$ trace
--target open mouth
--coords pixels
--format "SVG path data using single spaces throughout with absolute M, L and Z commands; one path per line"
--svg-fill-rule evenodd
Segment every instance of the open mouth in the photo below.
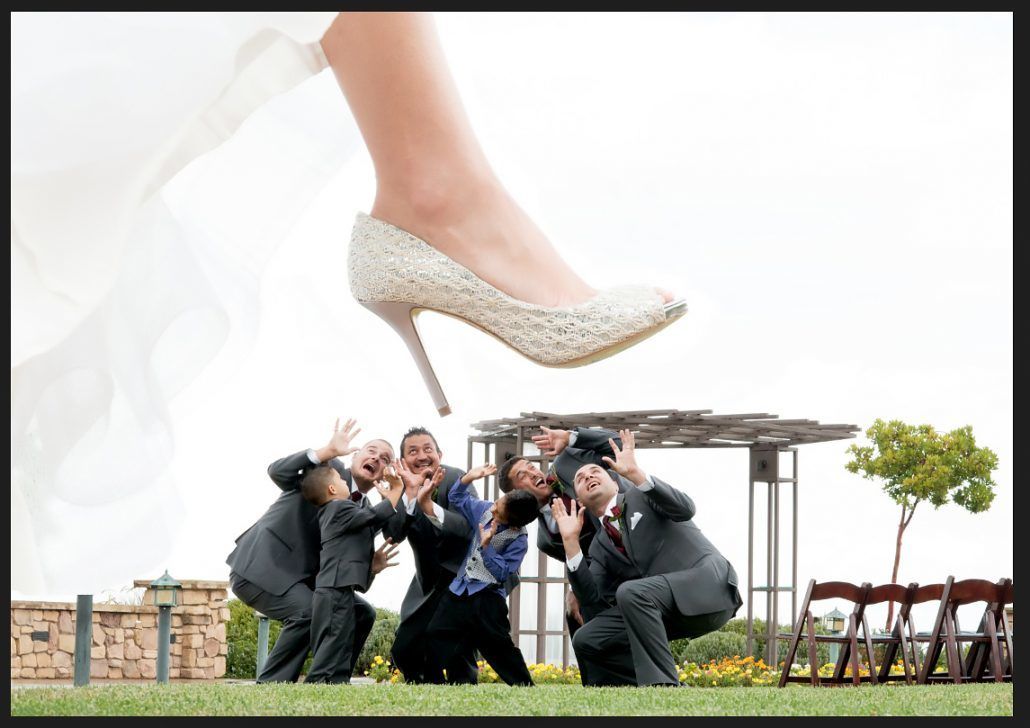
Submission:
M 375 474 L 375 468 L 374 464 L 370 462 L 365 462 L 361 467 L 367 474 L 371 476 Z
M 599 479 L 590 479 L 585 482 L 587 492 L 590 492 L 601 484 Z
M 431 468 L 433 464 L 431 460 L 419 460 L 414 463 L 416 469 L 425 468 Z
M 545 483 L 546 483 L 545 478 L 541 476 L 535 481 L 534 485 L 539 488 L 540 487 L 544 487 Z

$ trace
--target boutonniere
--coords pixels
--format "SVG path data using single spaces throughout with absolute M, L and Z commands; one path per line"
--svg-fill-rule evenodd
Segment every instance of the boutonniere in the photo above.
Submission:
M 552 473 L 545 476 L 545 484 L 550 487 L 553 493 L 560 496 L 565 494 L 566 488 L 563 482 L 555 475 Z
M 613 518 L 617 519 L 621 519 L 624 513 L 620 506 L 616 505 L 612 507 L 611 513 Z

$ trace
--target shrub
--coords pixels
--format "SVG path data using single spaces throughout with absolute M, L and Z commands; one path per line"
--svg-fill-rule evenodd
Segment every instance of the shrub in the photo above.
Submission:
M 226 626 L 226 634 L 228 649 L 226 661 L 226 678 L 254 679 L 256 674 L 258 619 L 254 610 L 238 599 L 234 598 L 229 600 L 227 605 L 230 611 L 230 618 Z M 281 623 L 275 620 L 269 620 L 269 651 L 276 640 L 281 629 Z
M 685 661 L 684 655 L 686 648 L 689 644 L 690 640 L 689 638 L 683 638 L 670 641 L 669 645 L 674 661 L 678 664 Z
M 738 634 L 729 632 L 716 631 L 691 640 L 683 652 L 683 661 L 703 664 L 714 661 L 719 662 L 726 658 L 739 657 L 745 653 L 746 638 Z
M 399 614 L 390 610 L 378 608 L 376 620 L 355 665 L 353 675 L 363 675 L 365 671 L 371 669 L 375 657 L 380 656 L 387 660 L 392 659 L 391 654 L 394 638 L 399 622 Z

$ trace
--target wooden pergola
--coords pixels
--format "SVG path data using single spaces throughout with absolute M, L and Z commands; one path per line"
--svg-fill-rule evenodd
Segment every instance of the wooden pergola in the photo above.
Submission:
M 753 642 L 754 594 L 766 594 L 766 663 L 775 665 L 779 594 L 791 593 L 791 621 L 797 610 L 798 480 L 798 445 L 854 438 L 860 428 L 850 424 L 823 424 L 809 419 L 781 419 L 769 413 L 714 414 L 712 410 L 648 410 L 636 411 L 559 414 L 543 412 L 522 412 L 519 417 L 481 421 L 471 425 L 477 432 L 468 437 L 468 467 L 483 462 L 501 463 L 514 454 L 536 463 L 546 472 L 550 459 L 537 451 L 530 438 L 544 426 L 555 429 L 572 429 L 576 426 L 634 431 L 637 448 L 749 448 L 748 564 L 747 569 L 747 649 L 749 653 Z M 569 665 L 570 644 L 566 622 L 548 625 L 547 591 L 561 587 L 563 604 L 569 588 L 563 566 L 538 551 L 535 574 L 525 573 L 532 561 L 528 554 L 523 564 L 521 583 L 508 598 L 513 640 L 518 646 L 523 635 L 535 635 L 535 662 L 546 662 L 547 639 L 561 637 L 562 665 Z M 755 529 L 755 483 L 767 483 L 765 584 L 754 585 Z M 782 585 L 779 571 L 780 551 L 780 503 L 781 485 L 791 485 L 791 583 Z M 536 590 L 535 618 L 530 629 L 522 626 L 522 590 Z M 495 475 L 485 485 L 486 496 L 495 500 L 500 494 Z M 791 461 L 789 476 L 781 473 L 781 454 L 788 454 Z M 474 445 L 484 446 L 483 457 L 474 459 Z M 530 538 L 530 552 L 535 548 L 535 535 Z

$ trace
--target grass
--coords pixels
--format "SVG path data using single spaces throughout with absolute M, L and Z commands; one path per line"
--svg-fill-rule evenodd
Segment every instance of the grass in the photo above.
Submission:
M 803 685 L 784 688 L 584 688 L 580 686 L 550 685 L 514 689 L 503 685 L 453 686 L 364 685 L 360 686 L 219 684 L 207 685 L 172 684 L 163 686 L 118 684 L 83 688 L 58 687 L 12 688 L 11 715 L 331 715 L 340 716 L 527 715 L 823 715 L 846 716 L 929 715 L 1013 715 L 1012 684 L 908 686 L 898 685 L 814 689 Z

